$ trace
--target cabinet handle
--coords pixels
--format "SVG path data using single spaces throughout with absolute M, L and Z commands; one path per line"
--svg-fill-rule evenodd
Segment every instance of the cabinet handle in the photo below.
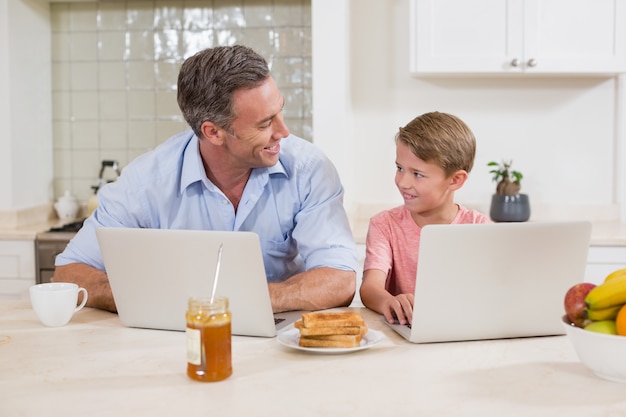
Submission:
M 537 61 L 533 58 L 532 58 L 528 60 L 527 65 L 529 67 L 535 67 L 537 65 Z
M 513 59 L 510 63 L 511 67 L 518 67 L 519 65 L 519 60 L 517 58 Z

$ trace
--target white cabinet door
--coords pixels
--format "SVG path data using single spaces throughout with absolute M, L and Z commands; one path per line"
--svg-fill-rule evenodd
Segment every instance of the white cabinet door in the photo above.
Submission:
M 19 299 L 28 297 L 28 290 L 30 286 L 35 284 L 35 257 L 34 240 L 0 240 L 0 300 L 7 299 Z
M 524 49 L 523 66 L 528 72 L 547 73 L 574 73 L 583 74 L 624 72 L 626 68 L 626 1 L 622 0 L 525 0 L 524 24 Z
M 598 285 L 603 282 L 607 275 L 616 270 L 626 267 L 626 247 L 622 246 L 591 246 L 588 253 L 587 266 L 584 280 Z
M 471 73 L 494 74 L 548 74 L 552 73 L 591 74 L 626 72 L 626 0 L 411 0 L 410 20 L 411 40 L 411 72 L 415 74 L 452 74 Z
M 523 5 L 522 0 L 411 0 L 411 35 L 411 72 L 416 73 L 501 73 L 505 71 L 521 72 L 523 41 L 522 35 L 523 29 L 522 23 Z

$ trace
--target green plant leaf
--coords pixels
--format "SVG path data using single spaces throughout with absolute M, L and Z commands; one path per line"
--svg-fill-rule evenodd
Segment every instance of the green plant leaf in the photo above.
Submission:
M 515 183 L 518 187 L 521 187 L 521 181 L 523 177 L 522 173 L 515 170 L 511 170 L 512 160 L 503 160 L 499 163 L 494 161 L 487 162 L 487 166 L 492 167 L 497 167 L 496 169 L 492 169 L 488 172 L 492 175 L 492 180 L 498 183 L 498 186 L 496 188 L 496 192 L 501 192 L 500 190 L 510 187 L 504 187 L 500 186 L 500 183 Z

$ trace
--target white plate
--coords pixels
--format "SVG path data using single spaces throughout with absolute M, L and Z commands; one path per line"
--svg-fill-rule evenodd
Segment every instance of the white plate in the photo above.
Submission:
M 325 348 L 305 347 L 299 346 L 300 332 L 296 327 L 281 333 L 277 336 L 278 343 L 290 348 L 309 352 L 329 354 L 348 353 L 370 348 L 380 342 L 383 338 L 383 333 L 379 331 L 369 329 L 362 339 L 359 347 L 345 348 Z

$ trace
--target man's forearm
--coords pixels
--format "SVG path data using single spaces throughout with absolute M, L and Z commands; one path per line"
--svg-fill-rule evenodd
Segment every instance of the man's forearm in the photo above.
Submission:
M 104 272 L 87 265 L 78 263 L 70 264 L 56 267 L 52 281 L 57 282 L 72 282 L 86 289 L 88 293 L 88 300 L 86 306 L 113 312 L 117 312 L 115 304 L 108 279 Z
M 274 313 L 285 311 L 302 310 L 312 311 L 345 306 L 350 304 L 355 294 L 356 286 L 356 273 L 352 271 L 345 271 L 324 267 L 304 272 L 294 276 L 281 283 L 269 283 L 269 290 Z

